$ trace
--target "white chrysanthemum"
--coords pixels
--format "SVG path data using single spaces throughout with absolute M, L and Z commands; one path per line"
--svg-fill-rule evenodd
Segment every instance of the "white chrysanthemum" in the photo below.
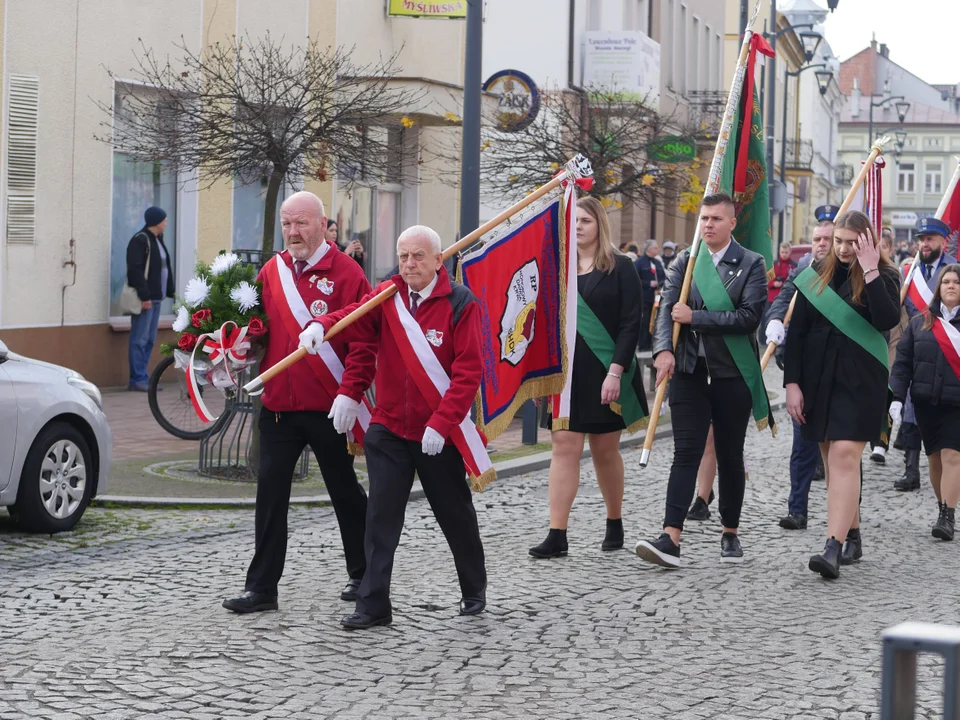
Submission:
M 259 303 L 259 297 L 256 288 L 246 281 L 241 281 L 238 286 L 232 289 L 230 293 L 231 300 L 237 304 L 241 313 L 245 313 L 257 306 Z
M 184 298 L 187 304 L 193 308 L 199 307 L 207 298 L 210 290 L 210 286 L 205 278 L 193 278 L 188 282 L 184 291 Z
M 240 258 L 234 253 L 219 254 L 212 263 L 210 271 L 213 276 L 217 276 L 227 271 L 235 265 L 240 262 Z
M 178 310 L 177 316 L 172 325 L 173 332 L 182 333 L 191 323 L 191 317 L 186 307 L 181 305 Z

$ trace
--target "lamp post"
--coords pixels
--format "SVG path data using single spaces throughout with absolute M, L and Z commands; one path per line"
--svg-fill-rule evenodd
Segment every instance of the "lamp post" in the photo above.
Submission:
M 782 119 L 782 137 L 780 171 L 780 181 L 785 187 L 785 172 L 787 137 L 787 125 L 788 97 L 785 84 Z M 820 93 L 822 97 L 827 91 L 830 82 L 833 77 L 833 73 L 827 70 L 818 70 L 816 74 Z M 811 65 L 806 65 L 793 72 L 787 70 L 786 77 L 799 77 L 804 71 L 815 68 L 824 68 L 828 66 L 825 62 Z M 779 213 L 779 242 L 784 242 L 785 222 L 785 209 Z M 823 38 L 817 34 L 817 40 L 808 56 L 808 62 L 813 56 L 819 43 Z M 797 92 L 797 101 L 799 105 L 799 82 Z M 805 40 L 805 53 L 807 44 Z M 795 155 L 799 150 L 797 146 Z
M 466 43 L 464 77 L 460 211 L 460 237 L 464 237 L 475 229 L 479 224 L 480 163 L 482 77 L 481 72 L 482 38 L 482 0 L 468 0 L 466 24 Z
M 896 96 L 890 96 L 889 81 L 886 81 L 884 85 L 884 91 L 879 101 L 873 101 L 874 95 L 870 95 L 869 99 L 870 101 L 868 127 L 868 142 L 872 143 L 874 138 L 873 129 L 873 111 L 875 107 L 883 107 L 894 100 L 894 106 L 898 115 L 899 122 L 903 125 L 907 113 L 912 105 L 902 95 Z

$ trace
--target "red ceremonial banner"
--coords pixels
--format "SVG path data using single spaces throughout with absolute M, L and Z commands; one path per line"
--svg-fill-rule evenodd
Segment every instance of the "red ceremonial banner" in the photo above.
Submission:
M 564 379 L 563 327 L 564 321 L 566 248 L 562 241 L 560 203 L 559 199 L 512 231 L 487 243 L 462 261 L 460 266 L 461 280 L 480 301 L 482 312 L 482 336 L 483 376 L 477 400 L 477 425 L 488 439 L 493 439 L 508 427 L 515 413 L 525 400 L 556 394 L 562 390 Z

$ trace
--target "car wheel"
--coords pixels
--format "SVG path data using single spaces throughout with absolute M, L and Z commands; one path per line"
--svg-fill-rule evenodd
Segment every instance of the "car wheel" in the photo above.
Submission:
M 56 422 L 43 429 L 32 445 L 23 467 L 16 502 L 16 510 L 21 528 L 34 532 L 55 533 L 73 529 L 89 503 L 94 481 L 90 450 L 86 441 L 79 431 L 68 423 Z

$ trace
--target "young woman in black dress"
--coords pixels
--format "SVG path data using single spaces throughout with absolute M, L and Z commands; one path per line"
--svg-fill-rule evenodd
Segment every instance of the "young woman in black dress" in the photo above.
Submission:
M 624 539 L 621 512 L 624 487 L 624 467 L 619 448 L 621 433 L 626 428 L 624 418 L 610 407 L 621 400 L 621 378 L 634 361 L 640 332 L 642 297 L 640 279 L 630 258 L 618 252 L 613 246 L 606 211 L 598 200 L 588 197 L 578 200 L 577 217 L 578 287 L 580 296 L 615 343 L 611 364 L 606 365 L 596 356 L 578 330 L 572 367 L 571 412 L 568 429 L 552 429 L 552 454 L 549 481 L 550 530 L 544 542 L 530 549 L 529 554 L 539 559 L 566 556 L 568 549 L 566 534 L 569 516 L 580 483 L 580 463 L 587 438 L 598 483 L 606 505 L 607 521 L 602 550 L 622 549 Z M 640 371 L 635 371 L 632 384 L 646 417 L 648 412 Z M 578 328 L 584 318 L 578 317 Z
M 911 319 L 897 347 L 897 355 L 891 373 L 890 384 L 896 399 L 891 406 L 891 415 L 899 419 L 908 388 L 911 390 L 917 421 L 929 463 L 930 480 L 937 498 L 939 510 L 938 518 L 932 529 L 933 537 L 946 541 L 953 540 L 955 529 L 955 510 L 960 497 L 960 360 L 953 343 L 960 340 L 960 264 L 949 264 L 942 269 L 928 311 Z
M 900 318 L 899 288 L 901 279 L 895 266 L 879 252 L 876 233 L 867 216 L 854 210 L 836 218 L 833 235 L 833 251 L 812 269 L 820 275 L 805 294 L 799 276 L 797 302 L 786 344 L 784 377 L 789 415 L 801 425 L 803 439 L 818 442 L 824 461 L 828 491 L 827 507 L 828 517 L 827 541 L 823 553 L 810 558 L 809 569 L 831 579 L 839 577 L 843 538 L 851 539 L 855 558 L 862 554 L 857 524 L 860 490 L 860 462 L 865 443 L 879 437 L 887 406 L 888 363 L 883 332 L 896 326 Z M 815 305 L 832 299 L 847 314 L 847 320 L 836 325 Z M 852 327 L 858 327 L 865 346 L 853 338 Z M 854 323 L 851 311 L 867 322 Z

